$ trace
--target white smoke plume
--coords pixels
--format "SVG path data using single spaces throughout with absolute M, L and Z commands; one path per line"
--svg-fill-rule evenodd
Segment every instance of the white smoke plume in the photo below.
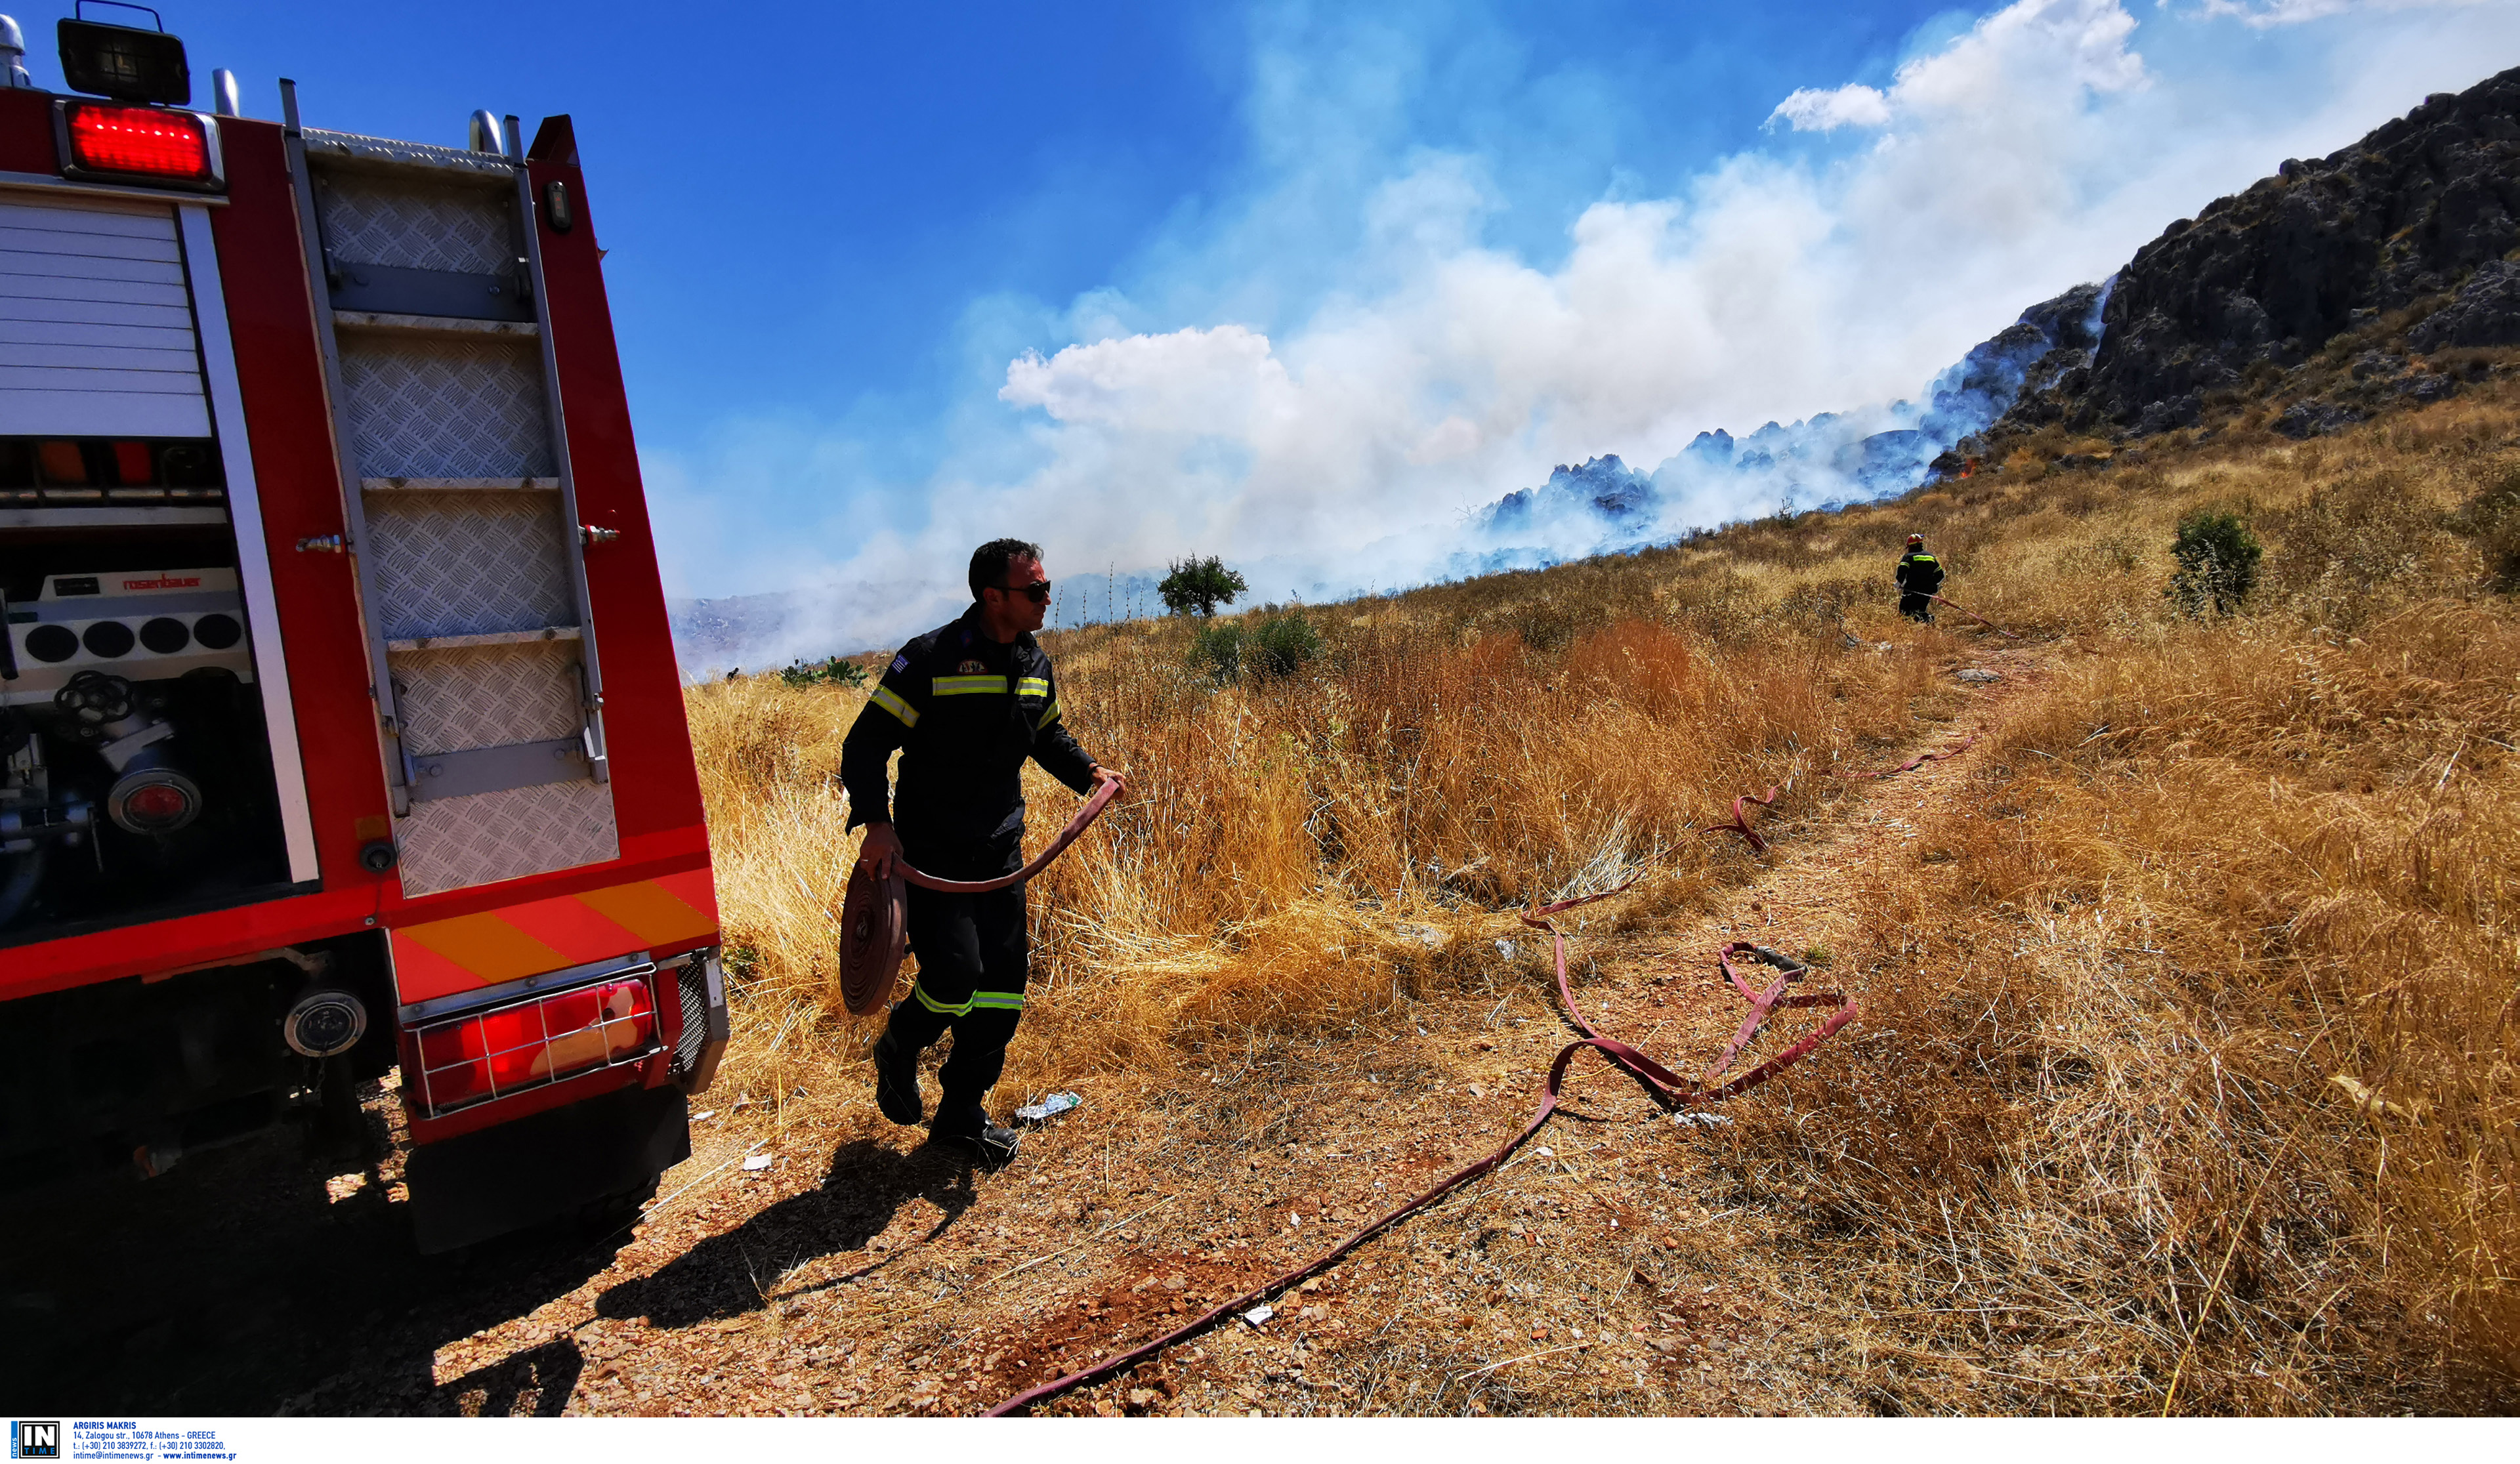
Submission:
M 2244 80 L 2254 29 L 2200 13 L 2158 13 L 2156 60 L 2138 52 L 2138 21 L 2116 0 L 2019 0 L 1900 67 L 1887 85 L 1796 90 L 1778 102 L 1759 147 L 1715 161 L 1661 197 L 1598 199 L 1568 221 L 1562 257 L 1537 261 L 1492 242 L 1491 220 L 1511 205 L 1481 156 L 1374 146 L 1336 135 L 1357 86 L 1401 84 L 1316 37 L 1274 42 L 1257 63 L 1249 115 L 1271 168 L 1237 211 L 1150 250 L 1141 276 L 1068 309 L 1069 345 L 1011 361 L 991 400 L 965 403 L 955 421 L 988 443 L 938 469 L 922 503 L 861 494 L 837 521 L 719 561 L 765 588 L 858 585 L 856 595 L 802 595 L 787 637 L 748 661 L 889 644 L 956 604 L 969 545 L 1008 532 L 1043 540 L 1053 576 L 1149 569 L 1186 553 L 1220 553 L 1253 576 L 1255 598 L 1318 597 L 1442 577 L 1478 546 L 1481 509 L 1605 452 L 1648 471 L 1705 432 L 1866 408 L 1865 431 L 1904 424 L 1886 403 L 1918 397 L 1932 376 L 2034 303 L 2108 275 L 2165 224 L 2298 156 L 2329 153 L 2433 91 L 2464 88 L 2520 54 L 2514 11 L 2447 7 L 2302 21 L 2290 36 L 2325 35 L 2328 49 L 2281 86 Z M 737 510 L 705 465 L 651 459 L 660 517 L 697 548 Z M 1776 508 L 1771 480 L 1689 482 L 1682 516 L 1712 523 Z M 2277 0 L 2243 19 L 2295 19 L 2301 0 Z M 1335 258 L 1302 253 L 1312 234 L 1343 242 Z

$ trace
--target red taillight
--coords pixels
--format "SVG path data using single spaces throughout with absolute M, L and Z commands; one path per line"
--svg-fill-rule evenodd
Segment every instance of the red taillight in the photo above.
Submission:
M 645 981 L 632 979 L 602 984 L 425 1029 L 419 1035 L 424 1096 L 431 1113 L 438 1113 L 645 1056 L 656 1049 L 653 1002 Z
M 192 114 L 156 109 L 99 104 L 70 104 L 66 111 L 72 165 L 90 171 L 137 174 L 192 182 L 208 182 L 214 179 L 206 134 L 202 120 Z

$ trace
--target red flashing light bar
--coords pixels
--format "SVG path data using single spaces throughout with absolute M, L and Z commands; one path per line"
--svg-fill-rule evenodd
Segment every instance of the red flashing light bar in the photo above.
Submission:
M 78 173 L 112 174 L 195 186 L 215 185 L 219 171 L 204 122 L 196 114 L 155 108 L 92 103 L 66 103 L 63 110 L 68 167 Z

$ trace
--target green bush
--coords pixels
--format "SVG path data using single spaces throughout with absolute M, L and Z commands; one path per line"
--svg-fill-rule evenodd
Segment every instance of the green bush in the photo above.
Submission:
M 2182 611 L 2191 615 L 2236 612 L 2256 586 L 2264 548 L 2243 517 L 2229 511 L 2198 510 L 2182 520 L 2171 551 L 2177 566 L 2166 593 Z
M 1245 668 L 1253 675 L 1264 679 L 1292 675 L 1323 652 L 1324 639 L 1319 629 L 1306 617 L 1292 613 L 1266 622 L 1251 635 L 1244 655 Z
M 864 669 L 838 656 L 833 656 L 821 663 L 813 663 L 797 660 L 778 673 L 785 685 L 799 688 L 825 684 L 862 688 L 868 682 L 868 675 Z
M 1203 624 L 1194 635 L 1189 653 L 1189 664 L 1222 682 L 1233 682 L 1247 674 L 1262 681 L 1292 675 L 1322 654 L 1326 643 L 1319 628 L 1303 615 L 1289 613 L 1248 628 L 1241 624 Z
M 1193 669 L 1205 672 L 1220 682 L 1232 682 L 1240 675 L 1244 639 L 1244 629 L 1238 624 L 1219 624 L 1208 622 L 1199 626 L 1192 640 L 1189 653 L 1189 662 Z

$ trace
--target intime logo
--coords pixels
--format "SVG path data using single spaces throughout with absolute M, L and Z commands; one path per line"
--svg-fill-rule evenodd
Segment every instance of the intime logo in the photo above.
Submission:
M 14 1459 L 62 1459 L 60 1421 L 12 1421 L 10 1428 L 10 1457 Z

